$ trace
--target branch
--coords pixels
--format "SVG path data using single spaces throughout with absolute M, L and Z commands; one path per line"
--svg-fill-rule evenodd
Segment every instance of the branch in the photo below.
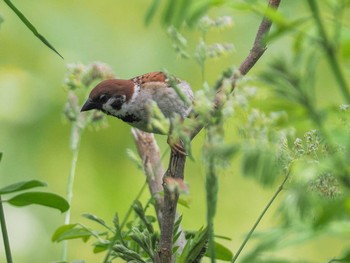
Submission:
M 163 229 L 168 227 L 173 232 L 173 225 L 170 227 L 164 224 L 163 228 L 161 226 L 161 222 L 163 222 L 163 213 L 162 213 L 164 202 L 163 198 L 160 193 L 163 191 L 163 186 L 162 188 L 163 181 L 164 169 L 162 164 L 161 159 L 159 148 L 153 134 L 140 131 L 140 130 L 132 128 L 131 130 L 139 155 L 143 161 L 144 170 L 151 195 L 155 198 L 155 207 L 158 221 L 161 229 L 161 233 L 165 233 L 172 236 L 173 233 Z M 176 246 L 178 247 L 178 251 L 182 251 L 186 243 L 185 236 L 180 225 L 179 230 L 181 233 L 179 237 L 176 242 Z M 175 212 L 175 216 L 173 220 L 166 219 L 165 222 L 173 222 L 178 215 Z M 164 189 L 164 195 L 169 194 L 168 189 Z M 169 237 L 163 239 L 167 241 Z M 176 201 L 177 204 L 177 198 Z
M 162 222 L 162 215 L 163 199 L 160 193 L 163 191 L 162 186 L 162 178 L 164 174 L 164 170 L 163 166 L 161 162 L 160 151 L 153 134 L 144 132 L 134 128 L 131 129 L 131 130 L 139 155 L 143 162 L 144 171 L 146 176 L 149 189 L 151 194 L 155 199 L 155 206 L 158 222 Z
M 266 46 L 265 39 L 266 36 L 270 30 L 272 23 L 268 18 L 264 17 L 260 25 L 255 38 L 254 42 L 253 47 L 250 51 L 249 55 L 247 57 L 242 63 L 239 68 L 239 70 L 242 75 L 246 75 L 255 64 L 260 58 L 263 55 L 267 48 Z M 269 0 L 268 6 L 271 8 L 277 9 L 281 1 L 282 0 Z
M 163 216 L 161 224 L 161 233 L 158 253 L 158 257 L 155 262 L 168 263 L 172 262 L 172 248 L 173 230 L 176 211 L 176 207 L 179 195 L 178 191 L 170 192 L 166 184 L 166 180 L 163 179 L 164 193 L 164 201 Z M 265 36 L 267 35 L 273 23 L 265 17 L 264 17 L 257 32 L 253 46 L 248 55 L 239 68 L 240 75 L 246 75 L 264 53 L 267 47 L 264 41 Z M 171 155 L 168 169 L 164 176 L 165 179 L 169 176 L 176 179 L 184 179 L 184 169 L 186 157 L 172 152 Z M 204 125 L 200 124 L 190 132 L 190 138 L 192 139 L 200 132 Z M 282 0 L 269 0 L 268 5 L 271 8 L 277 9 L 281 1 Z M 220 88 L 215 99 L 215 109 L 222 100 L 222 88 Z M 234 74 L 231 76 L 232 90 L 234 90 L 239 74 Z

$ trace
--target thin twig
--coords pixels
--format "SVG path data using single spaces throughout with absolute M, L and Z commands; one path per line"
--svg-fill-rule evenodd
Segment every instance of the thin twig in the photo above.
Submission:
M 247 57 L 240 66 L 239 68 L 240 74 L 245 75 L 246 75 L 255 64 L 260 58 L 263 55 L 267 48 L 265 40 L 268 33 L 269 32 L 272 25 L 272 21 L 265 17 L 264 17 L 260 25 L 255 38 L 254 42 L 253 47 Z M 268 4 L 269 8 L 272 8 L 276 9 L 278 8 L 281 1 L 282 0 L 270 0 Z M 234 78 L 233 81 L 234 83 Z
M 233 257 L 231 262 L 233 263 L 235 262 L 247 243 L 251 237 L 256 228 L 268 210 L 276 198 L 279 194 L 284 188 L 284 186 L 287 181 L 289 177 L 289 173 L 288 173 L 270 200 L 260 215 L 253 226 L 249 232 L 241 245 Z
M 0 195 L 0 221 L 2 233 L 4 246 L 7 262 L 7 263 L 11 263 L 13 262 L 12 259 L 10 246 L 8 234 L 6 224 L 2 201 Z

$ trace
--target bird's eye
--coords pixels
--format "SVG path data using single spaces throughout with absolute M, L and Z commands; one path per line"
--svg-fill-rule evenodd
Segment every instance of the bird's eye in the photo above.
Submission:
M 109 97 L 105 94 L 103 94 L 99 97 L 99 101 L 102 103 L 103 103 L 107 102 L 108 98 Z

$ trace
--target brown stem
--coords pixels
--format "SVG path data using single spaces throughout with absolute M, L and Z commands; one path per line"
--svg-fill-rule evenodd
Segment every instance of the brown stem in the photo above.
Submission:
M 254 42 L 253 47 L 250 51 L 250 52 L 246 58 L 242 63 L 239 68 L 240 74 L 245 75 L 246 75 L 255 64 L 260 58 L 263 55 L 267 48 L 266 45 L 265 38 L 269 31 L 271 27 L 272 23 L 272 21 L 265 17 L 264 17 L 258 29 Z M 282 0 L 269 0 L 268 5 L 271 8 L 277 9 L 278 8 L 281 1 Z
M 155 207 L 158 221 L 160 225 L 162 235 L 172 235 L 173 226 L 164 225 L 162 229 L 161 224 L 163 221 L 168 222 L 173 222 L 177 216 L 177 214 L 173 215 L 166 214 L 167 220 L 163 219 L 163 212 L 164 200 L 161 194 L 160 194 L 163 190 L 162 184 L 164 184 L 163 181 L 164 169 L 161 161 L 161 157 L 160 153 L 159 148 L 153 134 L 144 132 L 134 128 L 131 130 L 139 155 L 143 161 L 144 170 L 151 195 L 155 198 Z M 184 247 L 186 242 L 184 234 L 182 233 L 176 242 L 176 246 L 178 247 L 178 251 L 182 251 Z M 168 169 L 166 176 L 168 175 L 172 177 L 169 173 L 174 174 L 178 172 Z M 166 186 L 164 189 L 164 195 L 168 195 L 171 194 Z M 177 193 L 173 193 L 176 199 L 175 206 L 177 202 L 178 195 Z M 164 207 L 171 207 L 172 204 L 167 203 Z M 175 218 L 169 219 L 168 216 L 175 216 Z M 182 232 L 181 225 L 178 230 Z M 165 200 L 169 200 L 172 198 L 165 198 Z M 169 240 L 168 237 L 163 240 Z M 176 167 L 175 163 L 172 167 Z M 171 259 L 171 251 L 169 257 Z M 176 206 L 174 210 L 176 213 Z M 183 170 L 182 173 L 183 176 Z
M 176 215 L 176 208 L 179 194 L 177 189 L 173 190 L 169 189 L 166 182 L 169 177 L 183 180 L 184 176 L 184 171 L 186 156 L 180 154 L 172 151 L 171 154 L 168 170 L 166 172 L 163 179 L 164 195 L 164 199 L 163 216 L 161 224 L 161 232 L 158 252 L 157 255 L 156 262 L 165 263 L 170 263 L 172 260 L 172 251 L 174 223 Z
M 163 166 L 161 162 L 160 151 L 153 134 L 140 131 L 140 130 L 132 128 L 131 130 L 139 155 L 143 162 L 144 173 L 145 173 L 147 179 L 147 183 L 151 194 L 155 199 L 155 206 L 157 217 L 159 224 L 162 222 L 162 217 L 163 199 L 160 193 L 163 191 L 162 184 L 162 178 L 164 174 L 164 170 Z

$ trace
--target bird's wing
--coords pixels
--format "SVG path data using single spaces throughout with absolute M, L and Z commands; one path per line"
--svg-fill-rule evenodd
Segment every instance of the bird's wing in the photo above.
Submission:
M 159 71 L 155 72 L 152 72 L 137 76 L 131 79 L 133 82 L 139 85 L 146 85 L 149 83 L 155 83 L 153 82 L 163 83 L 167 85 L 169 87 L 171 87 L 171 83 L 170 82 L 167 74 L 163 72 Z M 176 85 L 177 84 L 181 83 L 181 80 L 175 77 L 176 76 L 171 76 L 172 79 L 176 81 Z
M 168 81 L 167 76 L 165 73 L 158 71 L 159 72 L 154 72 L 148 73 L 138 76 L 135 77 L 131 79 L 133 82 L 138 84 L 139 85 L 143 85 L 147 83 L 154 82 L 160 82 L 168 84 Z

